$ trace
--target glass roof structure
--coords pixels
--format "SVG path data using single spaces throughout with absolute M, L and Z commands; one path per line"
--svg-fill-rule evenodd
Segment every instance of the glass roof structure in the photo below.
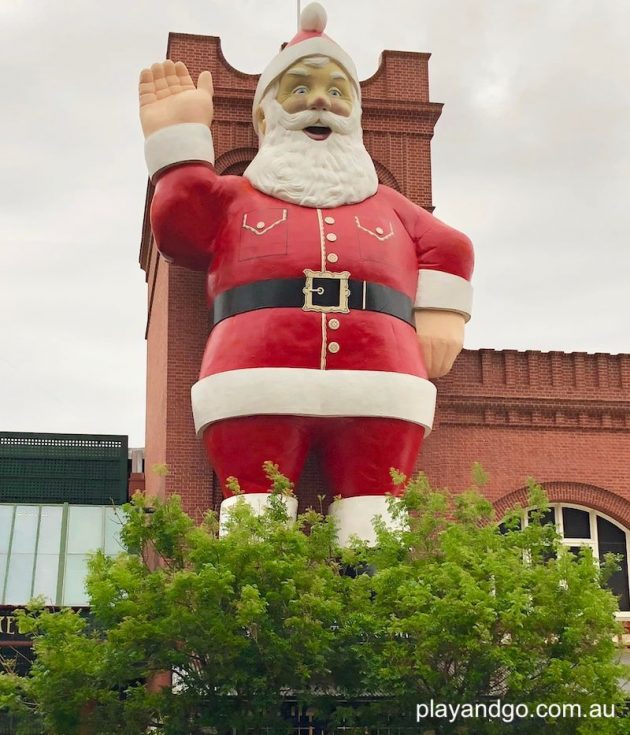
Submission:
M 58 606 L 88 606 L 88 600 L 84 585 L 87 572 L 87 563 L 90 553 L 101 549 L 106 555 L 115 555 L 123 550 L 119 535 L 122 524 L 120 510 L 112 506 L 84 505 L 0 504 L 0 605 L 22 606 L 35 596 L 43 596 L 47 605 Z

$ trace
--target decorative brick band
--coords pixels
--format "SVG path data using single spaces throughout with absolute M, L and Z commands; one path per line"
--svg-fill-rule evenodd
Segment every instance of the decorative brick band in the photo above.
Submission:
M 575 402 L 556 400 L 537 400 L 534 396 L 521 399 L 498 396 L 475 400 L 462 396 L 447 395 L 439 402 L 438 425 L 497 426 L 519 428 L 523 427 L 565 429 L 582 429 L 630 432 L 630 403 L 610 401 Z

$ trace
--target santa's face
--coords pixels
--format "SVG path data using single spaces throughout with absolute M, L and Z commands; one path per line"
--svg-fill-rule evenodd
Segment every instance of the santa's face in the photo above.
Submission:
M 299 63 L 289 69 L 280 77 L 278 91 L 276 98 L 285 111 L 292 114 L 309 110 L 326 111 L 344 117 L 349 117 L 353 109 L 353 96 L 351 84 L 345 71 L 336 62 L 330 61 L 323 66 L 317 67 Z M 330 128 L 314 126 L 304 129 L 304 133 L 314 140 L 325 140 L 332 132 Z
M 260 104 L 259 121 L 260 150 L 244 174 L 254 187 L 274 197 L 304 206 L 326 208 L 363 201 L 376 192 L 378 181 L 374 165 L 363 143 L 361 124 L 361 108 L 351 80 L 341 66 L 323 56 L 300 60 L 284 72 L 273 87 L 267 91 Z

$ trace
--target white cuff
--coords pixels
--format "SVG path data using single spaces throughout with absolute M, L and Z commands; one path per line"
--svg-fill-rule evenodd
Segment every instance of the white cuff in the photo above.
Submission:
M 214 165 L 214 152 L 211 131 L 207 126 L 200 123 L 183 123 L 164 128 L 149 136 L 145 142 L 145 156 L 150 178 L 163 169 L 178 163 L 197 161 L 203 161 Z
M 466 279 L 441 271 L 425 269 L 420 269 L 418 276 L 418 284 L 415 303 L 415 308 L 443 310 L 458 312 L 464 316 L 467 322 L 470 318 L 472 307 L 472 296 L 473 290 L 471 284 Z
M 231 510 L 241 499 L 249 505 L 256 516 L 262 515 L 269 504 L 270 493 L 241 493 L 243 494 L 233 495 L 223 500 L 220 507 L 220 529 L 219 533 L 222 537 L 226 532 L 226 521 L 230 514 Z M 295 521 L 297 517 L 298 502 L 296 497 L 292 495 L 285 495 L 281 498 L 286 507 L 290 520 Z
M 394 519 L 389 509 L 389 503 L 388 496 L 356 496 L 337 500 L 329 506 L 328 514 L 335 519 L 337 530 L 337 539 L 340 546 L 347 547 L 351 537 L 355 535 L 373 547 L 376 543 L 376 535 L 373 525 L 373 519 L 379 515 L 389 530 L 403 530 L 404 522 L 402 518 Z

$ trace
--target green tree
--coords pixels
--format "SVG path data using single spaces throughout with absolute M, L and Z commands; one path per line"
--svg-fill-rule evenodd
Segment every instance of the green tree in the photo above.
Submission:
M 422 475 L 410 481 L 397 477 L 405 492 L 391 503 L 399 528 L 390 530 L 377 520 L 378 544 L 373 549 L 358 541 L 349 549 L 338 549 L 332 521 L 313 509 L 289 523 L 281 497 L 292 487 L 271 463 L 267 467 L 273 493 L 268 511 L 256 518 L 244 502 L 233 510 L 226 535 L 219 537 L 217 519 L 211 512 L 199 527 L 182 510 L 178 497 L 152 505 L 140 494 L 124 508 L 122 536 L 127 551 L 112 559 L 98 553 L 91 561 L 88 587 L 92 609 L 89 618 L 68 610 L 53 613 L 36 604 L 20 620 L 21 630 L 34 634 L 37 657 L 29 677 L 0 676 L 0 705 L 25 720 L 37 711 L 51 735 L 78 734 L 87 717 L 91 734 L 185 733 L 290 732 L 281 707 L 288 700 L 309 708 L 331 733 L 337 725 L 387 724 L 414 732 L 457 733 L 620 733 L 629 731 L 627 719 L 526 718 L 509 724 L 498 718 L 426 717 L 416 725 L 417 704 L 486 705 L 498 698 L 505 704 L 579 704 L 586 714 L 592 705 L 623 705 L 617 682 L 625 673 L 618 664 L 616 600 L 603 584 L 615 565 L 612 559 L 600 567 L 586 550 L 577 558 L 563 548 L 553 527 L 542 524 L 546 498 L 532 482 L 531 503 L 539 508 L 526 528 L 520 528 L 521 511 L 516 509 L 499 525 L 488 502 L 474 489 L 455 496 L 432 489 Z M 160 672 L 175 671 L 174 689 L 149 685 Z

